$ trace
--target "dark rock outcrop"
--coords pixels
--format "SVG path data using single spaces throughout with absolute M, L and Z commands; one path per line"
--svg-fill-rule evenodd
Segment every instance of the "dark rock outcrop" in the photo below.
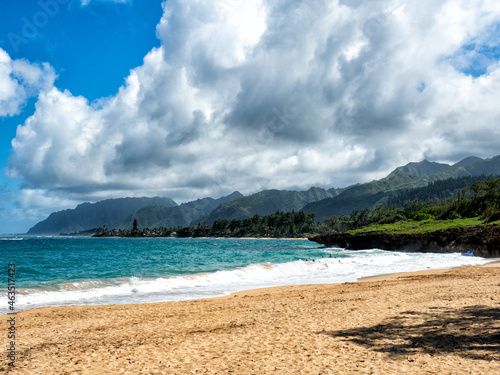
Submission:
M 384 250 L 395 251 L 424 252 L 471 252 L 476 256 L 491 258 L 492 257 L 500 257 L 500 227 L 496 225 L 490 226 L 479 226 L 463 228 L 454 228 L 425 233 L 410 233 L 402 234 L 383 232 L 370 232 L 354 234 L 344 233 L 329 233 L 309 238 L 309 240 L 328 247 L 335 246 L 352 250 L 371 249 L 375 248 Z

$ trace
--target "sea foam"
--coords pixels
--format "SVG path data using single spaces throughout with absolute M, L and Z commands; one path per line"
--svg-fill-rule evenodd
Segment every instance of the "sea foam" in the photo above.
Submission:
M 207 273 L 200 273 L 150 278 L 126 277 L 107 279 L 75 280 L 62 282 L 49 288 L 27 289 L 18 290 L 16 308 L 19 310 L 44 306 L 100 304 L 140 303 L 196 299 L 226 295 L 238 291 L 264 287 L 288 285 L 334 283 L 351 282 L 363 277 L 381 274 L 456 267 L 464 265 L 478 265 L 488 263 L 486 259 L 456 253 L 450 254 L 390 252 L 379 250 L 350 251 L 338 249 L 322 249 L 322 257 L 279 263 L 256 263 L 247 266 Z

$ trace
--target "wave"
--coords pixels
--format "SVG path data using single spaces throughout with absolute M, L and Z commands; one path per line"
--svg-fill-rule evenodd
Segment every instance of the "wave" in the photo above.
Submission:
M 16 308 L 22 309 L 45 306 L 69 305 L 137 303 L 188 300 L 226 295 L 238 291 L 270 286 L 351 282 L 363 277 L 381 274 L 441 268 L 449 268 L 464 265 L 474 265 L 488 263 L 486 259 L 458 254 L 428 254 L 391 252 L 379 250 L 353 251 L 324 249 L 325 258 L 292 261 L 285 263 L 260 263 L 238 268 L 207 273 L 151 278 L 130 277 L 126 278 L 63 281 L 41 289 L 19 289 Z

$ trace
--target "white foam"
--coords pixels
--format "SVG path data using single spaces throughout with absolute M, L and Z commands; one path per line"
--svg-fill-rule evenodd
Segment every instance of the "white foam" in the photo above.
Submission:
M 18 290 L 16 305 L 17 310 L 42 306 L 65 305 L 136 303 L 186 300 L 224 295 L 237 291 L 272 286 L 306 284 L 336 283 L 354 281 L 362 277 L 381 274 L 443 268 L 450 268 L 465 265 L 475 265 L 488 263 L 487 259 L 456 254 L 432 254 L 391 252 L 378 250 L 350 251 L 324 249 L 325 257 L 308 261 L 301 260 L 278 264 L 266 263 L 254 264 L 240 268 L 209 273 L 145 279 L 136 277 L 113 279 L 81 280 L 59 284 L 57 290 Z M 335 254 L 337 258 L 329 257 L 330 253 Z

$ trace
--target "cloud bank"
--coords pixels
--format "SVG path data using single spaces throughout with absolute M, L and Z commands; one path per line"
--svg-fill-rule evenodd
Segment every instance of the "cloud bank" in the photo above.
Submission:
M 48 89 L 52 87 L 56 77 L 52 68 L 47 64 L 32 64 L 24 60 L 12 60 L 4 50 L 0 48 L 0 117 L 7 117 L 19 114 L 29 98 L 38 95 L 40 91 Z
M 165 195 L 180 201 L 225 194 L 237 189 L 246 194 L 266 188 L 306 188 L 312 186 L 342 186 L 381 177 L 400 164 L 425 158 L 450 162 L 471 154 L 486 157 L 499 154 L 499 118 L 500 70 L 497 57 L 491 51 L 500 20 L 500 3 L 486 0 L 478 4 L 458 1 L 324 1 L 246 0 L 192 1 L 168 0 L 164 5 L 164 14 L 156 29 L 162 46 L 151 51 L 138 68 L 132 70 L 115 96 L 91 102 L 54 87 L 50 67 L 25 65 L 52 78 L 41 81 L 25 73 L 16 83 L 13 65 L 5 54 L 0 54 L 0 95 L 9 104 L 0 106 L 1 115 L 16 114 L 32 87 L 40 91 L 35 112 L 17 131 L 9 167 L 10 176 L 22 180 L 24 204 L 61 199 L 78 201 L 120 196 Z M 480 64 L 480 76 L 468 72 L 474 64 Z

